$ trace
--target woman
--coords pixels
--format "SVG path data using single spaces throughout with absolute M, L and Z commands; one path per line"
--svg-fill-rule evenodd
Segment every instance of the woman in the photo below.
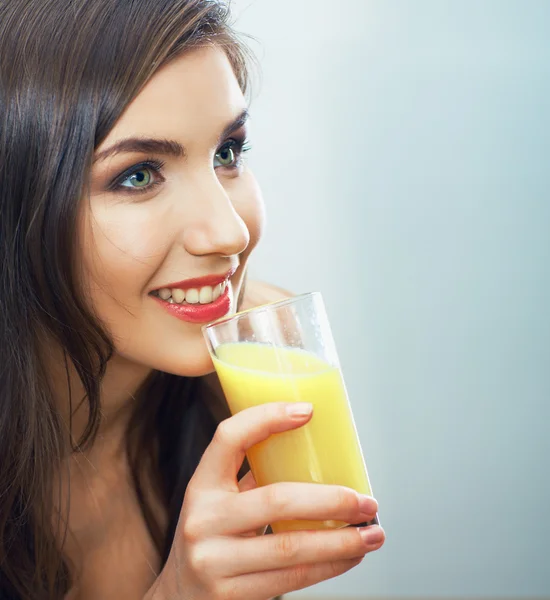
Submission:
M 227 10 L 212 0 L 4 0 L 0 7 L 0 237 L 3 259 L 0 269 L 0 598 L 5 599 L 267 599 L 346 572 L 383 543 L 384 533 L 377 527 L 260 536 L 267 523 L 287 518 L 339 519 L 358 524 L 374 518 L 376 501 L 339 487 L 289 484 L 256 489 L 251 475 L 239 474 L 246 449 L 271 434 L 301 426 L 311 418 L 311 407 L 280 403 L 264 405 L 228 419 L 200 329 L 202 323 L 245 306 L 280 297 L 277 289 L 245 282 L 247 261 L 262 232 L 263 211 L 259 188 L 242 158 L 247 149 L 246 56 L 227 23 Z

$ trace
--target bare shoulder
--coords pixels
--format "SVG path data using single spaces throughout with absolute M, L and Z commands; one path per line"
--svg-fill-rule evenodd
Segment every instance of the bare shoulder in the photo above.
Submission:
M 241 309 L 244 310 L 265 304 L 292 297 L 294 294 L 287 290 L 273 284 L 254 280 L 248 280 L 247 282 Z

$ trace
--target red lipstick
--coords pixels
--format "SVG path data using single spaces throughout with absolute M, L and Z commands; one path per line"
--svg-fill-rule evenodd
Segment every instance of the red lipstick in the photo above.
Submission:
M 192 289 L 199 289 L 205 286 L 215 286 L 229 280 L 233 275 L 237 268 L 235 267 L 223 275 L 209 275 L 197 278 L 188 279 L 180 282 L 172 283 L 162 286 L 158 289 L 164 288 L 173 289 L 181 289 L 185 290 Z
M 169 313 L 179 319 L 188 322 L 198 324 L 206 324 L 227 315 L 231 309 L 232 299 L 229 279 L 235 273 L 236 267 L 223 275 L 210 275 L 198 278 L 193 278 L 178 282 L 168 284 L 156 290 L 150 296 L 156 301 Z M 220 284 L 222 284 L 222 293 L 217 299 L 204 304 L 198 303 L 189 303 L 185 301 L 178 303 L 171 298 L 165 300 L 158 295 L 159 290 L 169 289 L 170 291 L 175 289 L 187 291 L 193 289 L 200 291 L 200 289 L 207 286 L 214 287 Z

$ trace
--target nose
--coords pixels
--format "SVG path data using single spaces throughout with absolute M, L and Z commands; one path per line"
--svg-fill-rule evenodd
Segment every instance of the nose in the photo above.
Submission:
M 239 254 L 247 248 L 250 241 L 250 233 L 244 221 L 235 209 L 228 194 L 214 173 L 204 181 L 195 181 L 192 190 L 190 212 L 186 211 L 185 222 L 182 233 L 183 244 L 187 252 L 193 255 L 200 256 L 215 254 L 226 256 L 231 256 Z

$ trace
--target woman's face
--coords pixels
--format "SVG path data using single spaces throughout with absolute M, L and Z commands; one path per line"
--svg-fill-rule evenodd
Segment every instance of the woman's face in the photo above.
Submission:
M 248 258 L 260 237 L 263 219 L 263 206 L 259 189 L 253 176 L 242 160 L 247 141 L 246 104 L 228 59 L 221 49 L 211 47 L 190 51 L 159 70 L 130 105 L 96 152 L 92 173 L 90 201 L 84 203 L 80 222 L 83 260 L 82 277 L 84 292 L 93 310 L 111 334 L 117 354 L 128 360 L 170 373 L 192 376 L 201 375 L 212 370 L 200 325 L 235 311 Z

